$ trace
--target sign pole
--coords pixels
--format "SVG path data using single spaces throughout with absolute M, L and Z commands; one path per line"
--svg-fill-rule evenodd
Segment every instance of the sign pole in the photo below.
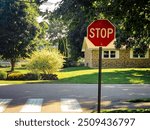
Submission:
M 100 113 L 101 113 L 101 85 L 102 75 L 101 77 L 102 73 L 102 47 L 99 47 L 99 66 L 98 79 L 98 103 L 97 112 Z
M 101 111 L 101 102 L 102 90 L 101 86 L 102 74 L 102 47 L 106 47 L 108 45 L 112 42 L 114 41 L 115 37 L 116 30 L 115 26 L 108 20 L 106 19 L 103 19 L 94 21 L 88 26 L 87 31 L 87 36 L 88 40 L 96 46 L 99 47 L 99 58 L 98 62 L 99 60 L 98 70 L 99 68 L 98 73 L 98 91 L 97 108 L 97 113 L 100 113 Z

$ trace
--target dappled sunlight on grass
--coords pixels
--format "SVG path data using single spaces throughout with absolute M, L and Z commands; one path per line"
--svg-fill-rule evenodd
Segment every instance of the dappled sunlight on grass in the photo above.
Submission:
M 143 74 L 135 73 L 132 74 L 132 75 L 137 77 L 144 76 Z
M 33 83 L 65 83 L 84 84 L 96 84 L 98 81 L 97 76 L 98 78 L 98 69 L 93 69 L 86 67 L 69 67 L 71 68 L 66 68 L 61 70 L 61 71 L 56 73 L 58 76 L 59 80 L 53 81 L 50 80 L 46 81 L 41 80 L 27 81 L 10 81 L 2 80 L 1 79 L 0 84 L 5 84 L 10 83 L 14 84 Z M 150 84 L 150 68 L 118 68 L 113 69 L 102 69 L 102 83 L 105 84 Z M 24 73 L 28 73 L 29 71 L 24 68 L 16 68 L 15 70 L 16 74 L 17 72 Z M 0 68 L 2 71 L 3 69 L 5 70 L 9 68 Z
M 57 74 L 59 79 L 67 78 L 72 77 L 85 75 L 97 73 L 97 70 L 92 71 L 94 70 L 80 70 L 80 71 L 66 72 L 59 72 L 55 74 Z
M 102 69 L 102 83 L 111 84 L 137 84 L 150 83 L 149 79 L 150 73 L 150 68 L 124 68 L 126 69 L 121 68 L 119 69 Z M 65 71 L 58 72 L 57 74 L 61 81 L 59 82 L 78 83 L 97 83 L 97 81 L 98 69 L 90 69 L 86 67 L 72 67 L 74 68 L 64 69 Z M 75 69 L 76 68 L 78 69 Z
M 91 69 L 87 67 L 69 67 L 71 68 L 66 68 L 62 70 L 61 71 L 56 73 L 57 74 L 59 79 L 69 78 L 78 76 L 87 75 L 98 73 L 98 70 L 96 69 Z
M 138 79 L 137 79 L 133 78 L 135 79 L 130 79 L 129 82 L 133 84 L 144 84 L 144 80 Z

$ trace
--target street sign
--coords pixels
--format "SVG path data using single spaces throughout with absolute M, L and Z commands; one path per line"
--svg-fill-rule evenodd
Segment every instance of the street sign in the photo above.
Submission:
M 115 26 L 108 20 L 104 19 L 102 20 L 97 20 L 93 22 L 88 26 L 87 31 L 87 38 L 96 46 L 106 46 L 115 39 Z
M 93 22 L 88 26 L 87 31 L 87 37 L 95 46 L 99 46 L 99 64 L 98 69 L 99 67 L 98 78 L 98 98 L 97 102 L 98 102 L 97 108 L 97 112 L 100 113 L 101 111 L 101 92 L 102 94 L 101 87 L 102 71 L 102 47 L 106 46 L 110 43 L 115 39 L 115 26 L 108 20 L 104 19 L 102 20 L 97 20 Z

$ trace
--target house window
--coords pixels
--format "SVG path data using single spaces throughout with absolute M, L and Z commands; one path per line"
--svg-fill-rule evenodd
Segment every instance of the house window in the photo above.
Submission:
M 111 59 L 112 57 L 112 59 L 117 58 L 119 58 L 119 51 L 113 50 L 114 51 L 108 50 L 107 51 L 103 51 L 103 56 L 104 60 L 106 57 L 106 59 L 109 58 Z
M 145 59 L 143 58 L 149 58 L 149 51 L 145 52 L 147 53 L 140 54 L 135 51 L 136 50 L 131 50 L 130 53 L 130 58 L 141 59 L 139 58 L 143 59 L 141 58 Z
M 109 58 L 109 51 L 104 51 L 104 58 Z
M 116 58 L 116 51 L 110 51 L 110 58 Z

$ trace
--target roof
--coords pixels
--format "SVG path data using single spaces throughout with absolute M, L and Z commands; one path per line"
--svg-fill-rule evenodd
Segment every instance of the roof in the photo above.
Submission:
M 88 49 L 95 50 L 99 48 L 99 47 L 94 45 L 87 37 L 84 37 L 84 39 L 82 47 L 82 52 L 84 52 L 87 46 Z M 107 46 L 102 48 L 105 49 L 116 49 L 114 43 L 115 40 L 114 40 Z

